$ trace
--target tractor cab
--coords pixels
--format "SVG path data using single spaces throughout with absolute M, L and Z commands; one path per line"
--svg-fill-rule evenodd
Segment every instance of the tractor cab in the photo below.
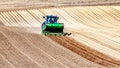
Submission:
M 42 17 L 45 18 L 48 24 L 49 23 L 57 23 L 57 22 L 59 18 L 59 17 L 51 15 L 48 16 L 44 17 L 46 16 Z

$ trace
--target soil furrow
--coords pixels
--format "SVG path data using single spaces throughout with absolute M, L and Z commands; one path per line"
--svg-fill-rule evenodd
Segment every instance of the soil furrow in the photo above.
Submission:
M 60 37 L 54 38 L 56 37 L 49 37 L 60 44 L 65 47 L 80 55 L 88 59 L 89 60 L 90 60 L 99 64 L 101 64 L 105 66 L 119 66 L 120 65 L 120 61 L 116 61 L 111 58 L 104 55 L 98 52 L 96 52 L 96 51 L 89 48 L 84 45 L 77 42 L 73 40 L 66 37 Z

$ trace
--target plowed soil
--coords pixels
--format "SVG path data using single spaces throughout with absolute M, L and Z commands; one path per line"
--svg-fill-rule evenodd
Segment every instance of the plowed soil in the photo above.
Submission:
M 99 5 L 120 5 L 120 0 L 0 0 L 0 10 L 4 10 L 2 9 L 6 10 L 15 9 L 24 9 L 28 8 L 26 9 L 30 8 L 29 9 L 33 8 L 48 7 L 53 7 L 68 6 L 86 6 L 90 5 L 88 6 Z
M 32 9 L 24 10 L 16 10 L 12 11 L 0 12 L 0 19 L 1 23 L 0 32 L 0 67 L 7 68 L 7 67 L 16 68 L 31 68 L 29 67 L 38 68 L 57 68 L 55 67 L 62 68 L 70 68 L 91 67 L 102 67 L 106 66 L 119 67 L 120 65 L 120 36 L 120 25 L 119 21 L 120 17 L 120 10 L 119 6 L 91 6 L 83 7 L 79 6 L 77 7 L 71 7 L 51 8 Z M 59 21 L 60 23 L 64 23 L 65 27 L 64 32 L 70 32 L 73 34 L 69 36 L 58 37 L 56 36 L 46 36 L 42 35 L 40 31 L 41 29 L 41 24 L 45 20 L 41 18 L 45 15 L 48 15 L 51 14 L 59 16 Z

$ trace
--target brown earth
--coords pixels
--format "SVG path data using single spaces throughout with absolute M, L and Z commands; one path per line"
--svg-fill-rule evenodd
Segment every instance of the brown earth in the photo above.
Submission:
M 103 67 L 90 61 L 74 53 L 63 47 L 62 47 L 57 43 L 53 41 L 47 37 L 42 35 L 30 33 L 20 32 L 10 29 L 12 28 L 1 27 L 0 32 L 1 41 L 0 42 L 0 55 L 3 57 L 1 61 L 0 67 L 2 67 L 7 68 L 8 66 L 18 68 L 27 68 L 31 67 L 38 68 L 52 68 L 56 67 L 61 68 L 67 68 L 71 67 L 72 68 L 89 67 Z M 8 64 L 3 63 L 3 61 L 7 63 Z
M 92 61 L 101 65 L 108 66 L 119 66 L 120 65 L 120 61 L 113 60 L 113 59 L 105 55 L 94 50 L 90 48 L 85 46 L 84 44 L 79 44 L 81 43 L 77 42 L 74 40 L 67 37 L 51 37 L 50 35 L 50 38 L 57 42 L 61 45 L 65 47 L 78 54 L 81 56 L 85 57 L 87 59 Z
M 45 68 L 56 68 L 54 67 L 63 68 L 70 68 L 91 67 L 99 67 L 106 66 L 119 67 L 120 65 L 120 42 L 120 28 L 119 30 L 120 22 L 119 24 L 120 18 L 120 10 L 119 6 L 85 6 L 83 7 L 79 6 L 77 7 L 71 7 L 51 8 L 46 8 L 22 10 L 16 10 L 12 11 L 0 12 L 0 19 L 1 23 L 0 32 L 0 60 L 0 67 L 4 67 L 4 68 L 9 66 L 12 68 L 16 67 L 16 68 L 20 67 L 21 68 L 27 68 L 31 67 L 38 68 L 42 67 Z M 72 35 L 68 37 L 58 37 L 50 36 L 50 37 L 42 35 L 40 32 L 40 29 L 41 23 L 45 20 L 41 18 L 45 15 L 48 15 L 51 14 L 59 16 L 60 18 L 59 22 L 64 23 L 65 27 L 65 32 L 72 32 Z

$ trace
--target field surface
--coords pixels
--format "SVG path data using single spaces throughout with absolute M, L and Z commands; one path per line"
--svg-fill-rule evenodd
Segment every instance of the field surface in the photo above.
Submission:
M 120 5 L 120 0 L 0 0 L 0 68 L 76 68 L 93 67 L 102 68 L 107 66 L 112 67 L 120 67 L 120 6 L 115 6 L 116 5 Z M 41 34 L 41 25 L 44 21 L 43 16 L 47 16 L 45 15 L 55 15 L 59 16 L 59 21 L 60 23 L 64 23 L 64 28 L 65 26 L 64 32 L 69 32 L 73 34 L 69 36 L 45 36 Z
M 119 67 L 120 65 L 120 22 L 120 7 L 118 6 L 94 6 L 84 7 L 79 6 L 75 7 L 71 7 L 51 8 L 29 9 L 27 10 L 18 10 L 10 11 L 0 12 L 0 68 L 72 68 L 91 67 L 97 67 L 110 66 Z M 59 16 L 59 22 L 64 23 L 65 27 L 65 32 L 70 32 L 73 34 L 69 36 L 63 36 L 59 37 L 55 36 L 46 36 L 42 35 L 40 31 L 41 29 L 41 25 L 44 20 L 42 17 L 51 14 Z
M 8 9 L 6 10 L 11 9 L 17 9 L 32 8 L 47 7 L 52 7 L 67 6 L 78 6 L 79 4 L 79 6 L 94 5 L 120 5 L 120 0 L 0 0 L 0 10 L 1 10 L 5 9 L 4 10 Z

